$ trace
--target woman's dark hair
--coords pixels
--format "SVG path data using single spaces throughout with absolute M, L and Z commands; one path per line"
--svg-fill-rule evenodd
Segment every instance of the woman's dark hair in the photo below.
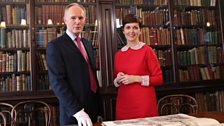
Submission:
M 125 16 L 122 21 L 122 26 L 123 24 L 122 28 L 124 28 L 124 26 L 128 23 L 138 23 L 140 28 L 142 27 L 142 22 L 141 18 L 133 14 L 129 14 Z

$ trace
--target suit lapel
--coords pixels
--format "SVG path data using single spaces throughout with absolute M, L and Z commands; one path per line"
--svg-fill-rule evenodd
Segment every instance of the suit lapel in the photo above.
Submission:
M 87 53 L 90 64 L 92 64 L 93 59 L 91 58 L 93 58 L 92 55 L 93 55 L 91 49 L 92 51 L 92 47 L 90 45 L 89 41 L 85 40 L 87 39 L 81 38 L 81 42 L 82 41 L 85 48 L 86 52 Z
M 92 62 L 94 57 L 93 56 L 92 51 L 92 47 L 90 45 L 89 41 L 85 40 L 87 39 L 81 38 L 81 40 L 83 44 L 87 54 L 89 61 L 92 67 L 93 62 Z M 70 49 L 71 48 L 73 51 L 78 52 L 80 53 L 81 56 L 82 54 L 79 49 L 71 38 L 65 33 L 64 36 L 66 41 L 64 42 L 68 42 L 67 43 Z M 83 59 L 85 60 L 84 56 Z
M 82 54 L 79 49 L 76 45 L 74 41 L 66 34 L 66 36 L 65 36 L 67 40 L 66 43 L 67 41 L 68 45 L 73 51 L 78 52 L 79 52 L 81 56 Z M 87 49 L 87 47 L 85 43 L 84 46 L 87 52 L 87 56 L 89 51 L 87 51 L 86 47 Z M 81 41 L 83 41 L 82 38 Z M 84 58 L 84 57 L 83 56 L 83 58 Z
M 89 46 L 88 45 L 88 41 L 84 40 L 86 39 L 81 38 L 81 40 L 84 46 L 88 56 L 89 58 L 90 50 L 91 50 Z
M 65 33 L 64 36 L 66 41 L 65 41 L 72 50 L 74 50 L 79 51 L 78 47 L 77 47 L 72 39 Z M 81 54 L 81 53 L 80 52 L 80 54 Z

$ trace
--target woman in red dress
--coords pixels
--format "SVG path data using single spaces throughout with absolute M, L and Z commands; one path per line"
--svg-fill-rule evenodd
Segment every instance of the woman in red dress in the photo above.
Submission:
M 158 116 L 157 103 L 156 96 L 154 86 L 159 86 L 163 84 L 163 80 L 162 73 L 157 57 L 151 47 L 150 47 L 144 43 L 139 41 L 139 36 L 141 33 L 141 20 L 136 16 L 132 14 L 128 14 L 123 20 L 123 32 L 128 43 L 120 50 L 115 54 L 114 65 L 114 84 L 118 89 L 118 93 L 116 101 L 116 120 L 130 119 L 147 117 Z

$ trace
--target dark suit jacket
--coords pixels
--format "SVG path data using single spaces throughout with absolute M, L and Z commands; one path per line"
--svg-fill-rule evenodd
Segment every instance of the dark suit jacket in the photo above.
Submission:
M 100 102 L 99 97 L 99 93 L 93 93 L 90 88 L 90 80 L 88 68 L 88 65 L 85 60 L 81 53 L 75 44 L 67 34 L 65 34 L 55 39 L 48 43 L 46 51 L 46 59 L 48 67 L 48 71 L 50 83 L 55 94 L 59 100 L 60 112 L 60 125 L 72 124 L 76 124 L 77 122 L 73 115 L 74 114 L 84 108 L 84 110 L 90 117 L 93 122 L 96 122 L 97 116 L 99 113 L 99 104 Z M 96 77 L 95 59 L 93 49 L 90 42 L 85 39 L 81 39 L 84 45 L 92 68 Z

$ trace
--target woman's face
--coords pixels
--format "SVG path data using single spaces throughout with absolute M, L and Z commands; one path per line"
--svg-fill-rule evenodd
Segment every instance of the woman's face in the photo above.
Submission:
M 128 42 L 138 42 L 139 38 L 139 36 L 141 32 L 139 25 L 139 23 L 128 23 L 126 24 L 125 25 L 123 31 L 124 34 Z

